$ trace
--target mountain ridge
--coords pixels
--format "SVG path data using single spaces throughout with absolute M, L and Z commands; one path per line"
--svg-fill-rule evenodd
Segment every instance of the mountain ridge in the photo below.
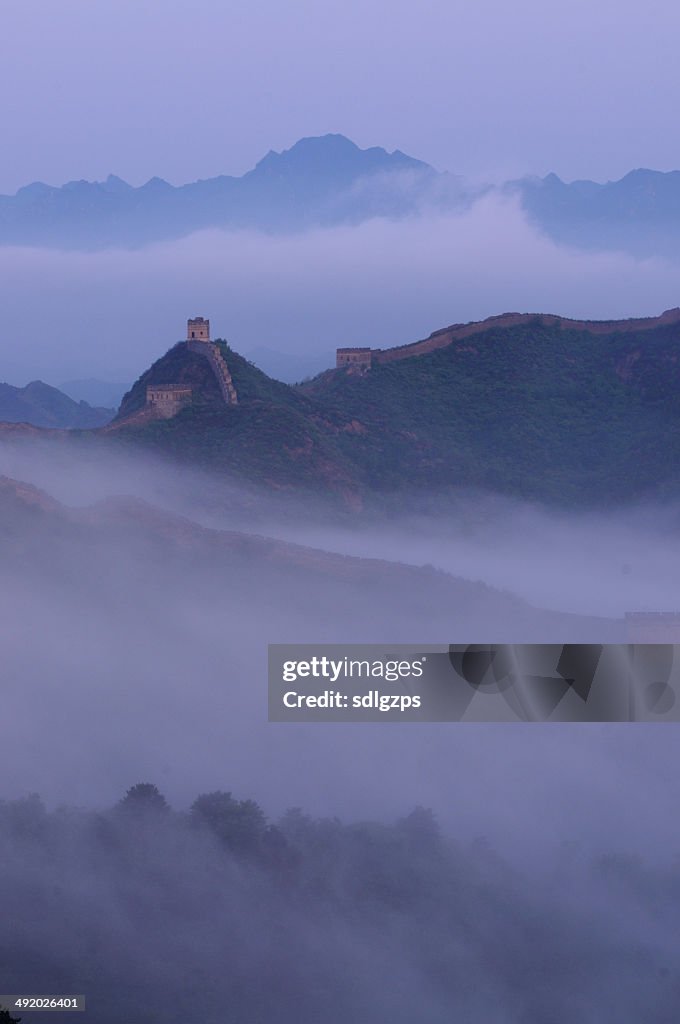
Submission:
M 218 228 L 290 231 L 317 225 L 364 220 L 375 208 L 396 216 L 412 210 L 414 200 L 438 173 L 430 166 L 397 150 L 390 153 L 380 147 L 361 149 L 341 134 L 304 138 L 280 153 L 271 151 L 241 177 L 222 175 L 175 186 L 156 176 L 136 188 L 111 173 L 104 182 L 72 181 L 57 187 L 36 181 L 17 190 L 14 196 L 0 194 L 0 244 L 29 244 L 94 249 L 109 245 L 133 247 L 155 241 L 182 237 L 195 231 Z M 406 197 L 397 180 L 405 173 L 410 175 L 415 197 Z M 363 193 L 357 184 L 378 182 L 380 186 Z
M 519 198 L 525 212 L 533 224 L 559 244 L 568 244 L 587 249 L 621 249 L 639 258 L 654 256 L 676 259 L 680 257 L 680 169 L 665 172 L 644 168 L 638 168 L 628 172 L 620 179 L 600 183 L 585 179 L 566 182 L 553 172 L 542 178 L 529 176 L 506 183 L 501 190 L 503 194 Z
M 9 423 L 27 423 L 37 427 L 45 427 L 69 429 L 85 429 L 103 426 L 112 419 L 115 410 L 108 408 L 94 407 L 83 401 L 76 401 L 60 390 L 39 380 L 34 380 L 22 388 L 0 382 L 0 422 Z
M 372 365 L 330 369 L 299 385 L 286 385 L 271 379 L 222 340 L 217 342 L 229 367 L 239 399 L 239 406 L 225 407 L 207 362 L 178 343 L 147 370 L 124 399 L 118 415 L 104 433 L 218 470 L 234 473 L 273 489 L 323 491 L 358 509 L 367 500 L 395 500 L 410 490 L 433 494 L 457 487 L 490 490 L 525 499 L 580 505 L 599 505 L 680 492 L 680 309 L 671 309 L 656 317 L 616 321 L 572 321 L 549 314 L 508 314 L 433 332 L 427 339 L 394 349 L 376 350 Z M 159 420 L 146 411 L 146 386 L 172 384 L 193 388 L 193 403 L 171 419 Z
M 497 184 L 472 183 L 395 149 L 391 153 L 377 145 L 363 149 L 341 134 L 304 137 L 282 152 L 271 150 L 241 176 L 223 174 L 174 186 L 159 176 L 135 187 L 111 172 L 104 181 L 73 180 L 56 187 L 37 181 L 21 187 L 12 195 L 0 195 L 0 245 L 34 245 L 72 249 L 131 248 L 187 236 L 196 231 L 216 229 L 293 233 L 316 227 L 357 224 L 375 217 L 398 219 L 427 212 L 449 213 L 464 211 L 481 196 L 494 195 L 518 201 L 533 226 L 556 242 L 588 249 L 622 249 L 636 256 L 680 259 L 680 170 L 658 171 L 642 167 L 631 170 L 620 179 L 601 183 L 582 178 L 567 183 L 553 171 L 543 177 L 529 175 Z
M 493 328 L 505 328 L 538 323 L 563 330 L 583 331 L 594 334 L 618 334 L 649 330 L 680 322 L 680 307 L 673 307 L 656 316 L 603 320 L 579 320 L 554 314 L 509 312 L 492 316 L 480 321 L 453 324 L 433 331 L 427 338 L 386 349 L 371 350 L 373 358 L 380 362 L 420 355 Z

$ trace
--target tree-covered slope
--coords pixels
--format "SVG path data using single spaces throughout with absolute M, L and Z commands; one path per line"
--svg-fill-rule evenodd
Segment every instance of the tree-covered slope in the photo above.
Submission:
M 680 324 L 668 323 L 642 330 L 582 330 L 538 317 L 520 324 L 493 327 L 427 354 L 376 364 L 365 374 L 335 369 L 294 388 L 272 380 L 222 343 L 239 399 L 238 407 L 223 405 L 208 363 L 179 344 L 143 375 L 123 402 L 117 425 L 130 440 L 277 487 L 300 487 L 341 492 L 348 496 L 405 491 L 434 492 L 456 486 L 479 487 L 525 497 L 571 504 L 597 504 L 677 491 L 680 448 Z M 133 414 L 143 406 L 146 383 L 190 383 L 195 391 L 194 404 L 172 419 L 135 424 Z
M 116 436 L 212 469 L 227 471 L 276 489 L 306 488 L 315 491 L 339 492 L 351 504 L 356 502 L 359 490 L 357 471 L 334 440 L 343 420 L 341 414 L 334 417 L 336 424 L 326 418 L 322 405 L 299 390 L 270 378 L 223 342 L 218 341 L 229 368 L 238 397 L 238 405 L 225 405 L 209 363 L 205 358 L 189 351 L 184 343 L 179 343 L 142 375 L 125 398 L 113 427 Z M 182 384 L 192 387 L 192 404 L 171 419 L 139 420 L 136 416 L 145 406 L 147 385 Z
M 646 331 L 597 335 L 544 325 L 538 317 L 533 324 L 491 330 L 426 355 L 374 366 L 365 376 L 344 371 L 325 374 L 305 387 L 306 393 L 362 423 L 365 431 L 338 436 L 343 452 L 368 470 L 374 485 L 388 487 L 410 486 L 474 485 L 526 496 L 569 501 L 603 501 L 677 487 L 680 449 L 680 331 L 677 324 Z

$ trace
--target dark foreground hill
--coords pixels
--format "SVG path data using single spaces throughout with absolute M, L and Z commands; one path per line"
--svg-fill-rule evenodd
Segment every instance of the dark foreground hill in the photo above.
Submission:
M 103 426 L 111 420 L 114 414 L 114 409 L 94 407 L 83 401 L 76 401 L 57 389 L 40 381 L 34 381 L 21 388 L 4 383 L 0 384 L 0 421 L 14 423 L 26 423 L 41 427 L 62 428 L 79 428 L 83 429 Z
M 680 311 L 672 310 L 657 319 L 580 323 L 553 316 L 509 314 L 476 324 L 450 327 L 415 345 L 375 353 L 369 371 L 331 370 L 304 384 L 291 387 L 272 380 L 221 342 L 239 398 L 238 406 L 224 406 L 208 363 L 179 343 L 146 372 L 125 398 L 112 430 L 118 438 L 280 489 L 306 489 L 340 495 L 347 505 L 358 506 L 369 496 L 430 495 L 456 487 L 479 488 L 516 496 L 570 505 L 597 505 L 680 492 Z M 194 403 L 171 420 L 150 420 L 142 415 L 147 385 L 174 383 L 192 386 Z

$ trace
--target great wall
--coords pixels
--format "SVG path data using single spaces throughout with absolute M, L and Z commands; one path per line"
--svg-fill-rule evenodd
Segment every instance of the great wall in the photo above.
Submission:
M 337 348 L 336 353 L 336 369 L 348 369 L 364 373 L 373 365 L 424 355 L 475 335 L 496 328 L 506 328 L 529 324 L 599 334 L 638 332 L 664 326 L 680 323 L 680 308 L 672 308 L 657 317 L 652 317 L 622 320 L 592 321 L 574 320 L 549 314 L 507 313 L 491 317 L 484 320 L 454 325 L 435 331 L 427 339 L 387 349 L 364 347 Z
M 228 405 L 238 405 L 238 399 L 228 366 L 218 346 L 210 338 L 210 321 L 201 317 L 188 319 L 186 345 L 188 350 L 207 359 L 219 386 L 224 403 Z M 147 410 L 160 418 L 171 418 L 192 401 L 192 388 L 181 385 L 171 384 L 162 386 L 148 386 L 146 392 Z
M 551 314 L 507 313 L 472 322 L 455 324 L 434 332 L 426 339 L 386 349 L 367 347 L 344 347 L 336 349 L 336 368 L 356 373 L 365 373 L 373 366 L 427 354 L 493 329 L 501 329 L 527 325 L 587 332 L 595 335 L 638 332 L 680 323 L 680 308 L 674 307 L 655 317 L 594 321 L 570 319 Z M 186 345 L 188 350 L 207 359 L 219 386 L 225 405 L 238 405 L 238 396 L 226 361 L 218 345 L 210 340 L 210 321 L 201 317 L 188 319 Z M 192 388 L 179 384 L 148 386 L 146 394 L 146 414 L 162 418 L 171 418 L 192 401 Z

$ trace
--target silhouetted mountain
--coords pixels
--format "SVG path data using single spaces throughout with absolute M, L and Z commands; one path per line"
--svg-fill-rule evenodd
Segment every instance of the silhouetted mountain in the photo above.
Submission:
M 111 173 L 104 182 L 72 181 L 56 188 L 38 181 L 22 188 L 13 196 L 0 196 L 0 243 L 88 249 L 107 247 L 134 247 L 155 241 L 179 238 L 196 231 L 214 228 L 253 229 L 269 232 L 297 232 L 316 226 L 352 225 L 374 217 L 398 218 L 434 210 L 449 212 L 466 208 L 477 198 L 493 190 L 487 185 L 472 186 L 453 174 L 438 172 L 426 163 L 396 150 L 390 153 L 379 147 L 362 149 L 340 134 L 303 138 L 282 153 L 271 151 L 241 177 L 223 175 L 174 187 L 158 176 L 135 188 Z M 530 219 L 556 241 L 587 248 L 619 248 L 640 256 L 657 255 L 680 259 L 680 170 L 666 173 L 644 169 L 632 171 L 620 180 L 601 184 L 589 180 L 566 183 L 553 173 L 543 178 L 528 177 L 499 186 L 500 194 L 518 196 Z
M 241 177 L 221 176 L 176 187 L 157 177 L 136 189 L 111 174 L 104 182 L 72 181 L 59 188 L 37 182 L 20 189 L 15 196 L 0 196 L 0 244 L 35 244 L 71 248 L 96 248 L 111 245 L 134 246 L 156 240 L 181 237 L 193 231 L 215 227 L 252 228 L 269 231 L 293 231 L 315 225 L 357 222 L 376 215 L 401 216 L 414 211 L 436 178 L 439 190 L 453 198 L 461 193 L 460 181 L 448 175 L 439 175 L 430 166 L 398 151 L 389 154 L 378 146 L 363 150 L 339 134 L 303 139 L 282 153 L 269 152 L 254 168 Z
M 551 315 L 507 314 L 478 323 L 453 325 L 413 345 L 373 352 L 370 370 L 332 369 L 297 387 L 273 381 L 223 342 L 219 343 L 238 395 L 238 405 L 226 407 L 208 362 L 180 342 L 146 372 L 123 400 L 118 417 L 107 431 L 186 460 L 230 472 L 277 489 L 309 489 L 333 494 L 355 508 L 369 495 L 430 494 L 462 485 L 563 504 L 601 504 L 680 491 L 680 310 L 670 310 L 656 319 L 599 322 L 573 321 Z M 170 420 L 153 419 L 145 405 L 148 384 L 192 387 L 193 403 Z
M 642 257 L 657 255 L 676 259 L 680 257 L 680 171 L 662 172 L 638 168 L 620 179 L 602 184 L 587 180 L 565 183 L 554 173 L 542 178 L 527 178 L 506 184 L 506 191 L 520 196 L 524 208 L 532 220 L 558 242 L 590 248 L 621 249 Z
M 41 427 L 64 428 L 89 428 L 103 426 L 111 420 L 114 414 L 114 409 L 93 407 L 83 401 L 77 402 L 57 389 L 40 381 L 33 381 L 21 389 L 5 383 L 0 384 L 0 421 L 12 423 L 26 423 Z
M 271 151 L 257 163 L 256 167 L 244 176 L 245 180 L 274 181 L 288 180 L 296 187 L 301 183 L 313 189 L 332 187 L 341 188 L 349 186 L 357 179 L 368 174 L 399 171 L 433 171 L 430 166 L 397 150 L 390 154 L 380 147 L 373 147 L 363 150 L 341 134 L 330 134 L 322 137 L 311 137 L 300 140 L 289 150 L 279 153 Z

